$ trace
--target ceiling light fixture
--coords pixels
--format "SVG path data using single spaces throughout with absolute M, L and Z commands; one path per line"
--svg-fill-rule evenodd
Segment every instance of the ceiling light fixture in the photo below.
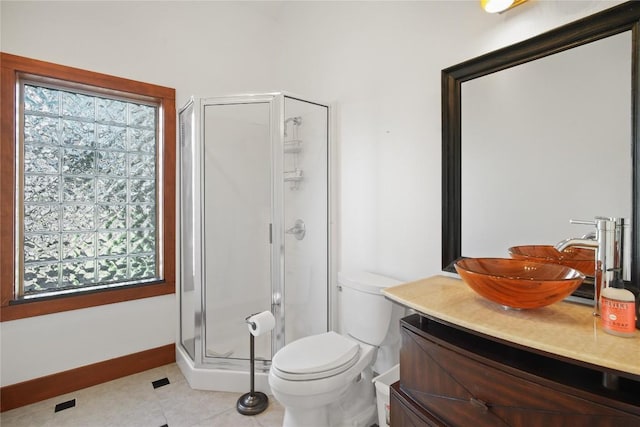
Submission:
M 500 13 L 512 8 L 523 3 L 528 0 L 482 0 L 480 1 L 482 9 L 489 13 Z

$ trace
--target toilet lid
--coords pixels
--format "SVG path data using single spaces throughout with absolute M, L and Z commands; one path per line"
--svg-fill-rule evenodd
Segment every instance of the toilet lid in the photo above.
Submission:
M 360 348 L 359 344 L 331 331 L 326 333 L 303 338 L 292 342 L 276 353 L 272 361 L 272 368 L 276 369 L 280 377 L 287 379 L 302 380 L 324 378 L 342 372 L 355 364 L 359 358 Z

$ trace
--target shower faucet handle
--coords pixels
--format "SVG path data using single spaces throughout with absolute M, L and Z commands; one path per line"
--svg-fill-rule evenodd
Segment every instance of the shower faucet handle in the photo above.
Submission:
M 306 226 L 303 220 L 298 218 L 295 222 L 294 226 L 291 227 L 286 230 L 285 233 L 294 235 L 297 240 L 301 240 L 305 237 L 306 231 Z

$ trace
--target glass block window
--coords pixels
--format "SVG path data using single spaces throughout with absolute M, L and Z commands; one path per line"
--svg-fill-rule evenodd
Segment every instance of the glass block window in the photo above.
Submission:
M 41 84 L 25 82 L 21 86 L 22 106 L 17 152 L 21 153 L 17 167 L 19 190 L 17 195 L 18 219 L 17 255 L 19 270 L 16 275 L 18 293 L 24 298 L 157 280 L 160 276 L 158 233 L 158 176 L 157 172 L 158 106 L 124 98 L 109 98 L 100 94 Z

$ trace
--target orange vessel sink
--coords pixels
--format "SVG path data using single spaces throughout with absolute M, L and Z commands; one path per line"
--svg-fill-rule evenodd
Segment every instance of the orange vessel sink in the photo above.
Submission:
M 487 299 L 505 307 L 519 309 L 530 309 L 543 307 L 562 300 L 570 295 L 581 284 L 585 277 L 580 271 L 563 265 L 550 263 L 542 263 L 519 259 L 489 258 L 469 258 L 456 261 L 454 265 L 456 270 L 466 284 L 477 293 Z
M 509 248 L 509 253 L 512 258 L 517 259 L 524 259 L 537 262 L 544 262 L 564 265 L 575 269 L 581 272 L 586 276 L 595 276 L 595 250 L 576 247 L 569 247 L 564 251 L 560 252 L 550 245 L 526 245 L 522 246 L 516 246 Z

